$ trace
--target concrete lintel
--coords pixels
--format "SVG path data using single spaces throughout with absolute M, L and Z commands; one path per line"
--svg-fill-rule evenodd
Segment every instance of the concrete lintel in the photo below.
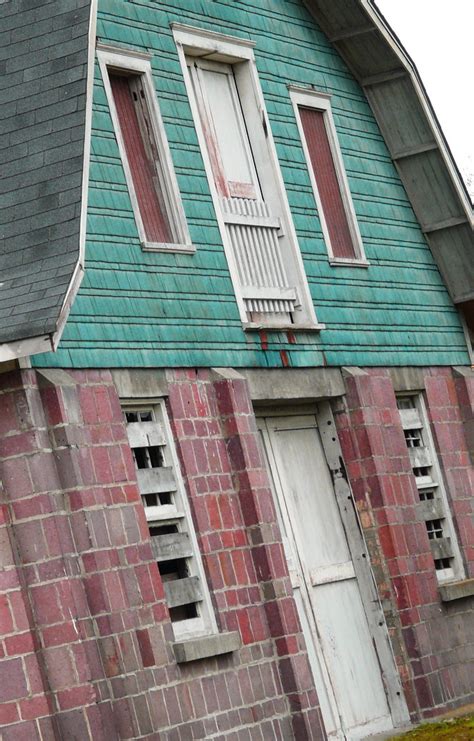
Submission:
M 39 385 L 48 385 L 58 387 L 73 387 L 77 385 L 77 383 L 71 375 L 66 371 L 62 369 L 53 369 L 40 369 L 36 370 Z
M 393 367 L 389 369 L 392 382 L 395 392 L 412 391 L 422 391 L 425 387 L 425 379 L 426 369 L 419 367 Z
M 312 368 L 310 369 L 247 369 L 242 371 L 248 381 L 251 399 L 256 402 L 309 401 L 325 398 L 342 396 L 345 391 L 342 377 L 339 368 Z
M 368 372 L 359 367 L 342 367 L 341 371 L 343 377 L 350 377 L 367 376 Z
M 139 399 L 158 398 L 168 395 L 168 383 L 166 378 L 165 371 L 153 369 L 117 369 L 112 371 L 112 377 L 118 393 L 121 398 L 131 399 L 135 398 Z
M 453 366 L 453 372 L 455 376 L 467 378 L 474 378 L 474 367 L 464 366 Z
M 202 659 L 233 652 L 239 649 L 241 645 L 240 634 L 236 631 L 232 632 L 224 633 L 200 637 L 180 642 L 174 642 L 173 648 L 177 663 L 183 663 Z
M 446 602 L 474 596 L 474 578 L 470 578 L 465 580 L 449 583 L 451 584 L 440 585 L 439 589 L 442 601 Z
M 245 377 L 241 373 L 236 370 L 232 368 L 211 368 L 211 376 L 213 380 L 245 380 Z

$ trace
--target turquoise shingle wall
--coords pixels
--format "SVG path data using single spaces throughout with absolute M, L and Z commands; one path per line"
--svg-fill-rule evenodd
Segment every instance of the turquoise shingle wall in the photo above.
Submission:
M 300 2 L 289 0 L 208 0 L 99 0 L 98 37 L 102 42 L 151 52 L 156 88 L 196 255 L 142 253 L 100 74 L 96 70 L 85 277 L 57 353 L 36 357 L 35 365 L 107 367 L 124 366 L 282 366 L 284 356 L 292 366 L 339 365 L 416 365 L 461 364 L 468 362 L 462 329 L 362 90 Z M 268 332 L 266 338 L 242 330 L 170 25 L 173 20 L 254 40 L 258 69 L 318 320 L 328 327 L 319 334 L 299 334 L 292 338 L 281 332 Z M 370 268 L 330 267 L 287 87 L 290 82 L 333 93 L 333 112 L 363 241 Z

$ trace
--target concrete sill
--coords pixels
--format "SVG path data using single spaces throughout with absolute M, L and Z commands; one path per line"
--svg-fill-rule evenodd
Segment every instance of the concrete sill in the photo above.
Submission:
M 174 642 L 173 649 L 177 663 L 184 663 L 203 659 L 233 652 L 239 649 L 241 645 L 240 634 L 237 632 L 230 632 L 200 637 L 184 641 Z
M 474 596 L 474 578 L 464 580 L 438 586 L 439 587 L 442 602 L 448 602 L 472 596 Z

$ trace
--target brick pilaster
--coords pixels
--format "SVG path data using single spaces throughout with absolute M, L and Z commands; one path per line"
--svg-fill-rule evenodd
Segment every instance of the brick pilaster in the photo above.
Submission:
M 267 674 L 277 668 L 278 690 L 288 702 L 293 734 L 299 739 L 319 739 L 324 737 L 316 696 L 293 597 L 266 469 L 262 456 L 253 410 L 245 381 L 233 374 L 231 379 L 206 372 L 183 371 L 173 373 L 174 382 L 169 385 L 169 403 L 202 551 L 220 622 L 224 629 L 239 629 L 244 644 L 255 656 L 263 652 L 266 659 L 253 671 Z
M 2 642 L 7 651 L 18 650 L 22 659 L 8 659 L 4 668 L 8 698 L 16 706 L 17 716 L 12 713 L 10 723 L 20 719 L 23 723 L 6 727 L 5 739 L 25 732 L 24 722 L 31 724 L 31 738 L 39 738 L 45 724 L 50 722 L 57 738 L 81 737 L 98 739 L 129 738 L 140 735 L 140 725 L 154 727 L 136 677 L 147 671 L 141 649 L 145 633 L 159 648 L 156 655 L 162 653 L 162 625 L 155 622 L 165 615 L 161 582 L 151 556 L 146 525 L 134 479 L 134 469 L 117 398 L 108 374 L 68 374 L 58 371 L 39 373 L 25 371 L 1 377 L 3 417 L 0 446 L 3 506 L 9 521 L 8 533 L 14 557 L 11 571 L 21 588 L 4 594 L 17 623 L 7 627 Z

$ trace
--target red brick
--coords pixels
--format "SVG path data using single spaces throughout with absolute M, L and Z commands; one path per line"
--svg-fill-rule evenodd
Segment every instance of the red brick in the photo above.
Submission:
M 7 702 L 15 699 L 24 697 L 27 693 L 27 688 L 26 679 L 21 658 L 5 660 L 0 663 L 2 679 L 0 683 L 0 703 Z
M 152 647 L 148 630 L 144 629 L 142 630 L 137 630 L 136 633 L 139 648 L 142 660 L 143 666 L 146 667 L 155 665 L 155 659 Z
M 24 699 L 19 703 L 21 716 L 25 720 L 33 720 L 40 717 L 46 716 L 50 714 L 50 710 L 47 698 L 43 695 L 39 695 L 28 699 Z
M 11 636 L 5 638 L 5 643 L 6 653 L 11 656 L 28 653 L 34 651 L 34 642 L 31 634 L 28 630 L 28 632 L 21 633 Z
M 2 703 L 0 706 L 0 727 L 5 726 L 9 724 L 14 723 L 19 720 L 18 707 L 16 703 Z

